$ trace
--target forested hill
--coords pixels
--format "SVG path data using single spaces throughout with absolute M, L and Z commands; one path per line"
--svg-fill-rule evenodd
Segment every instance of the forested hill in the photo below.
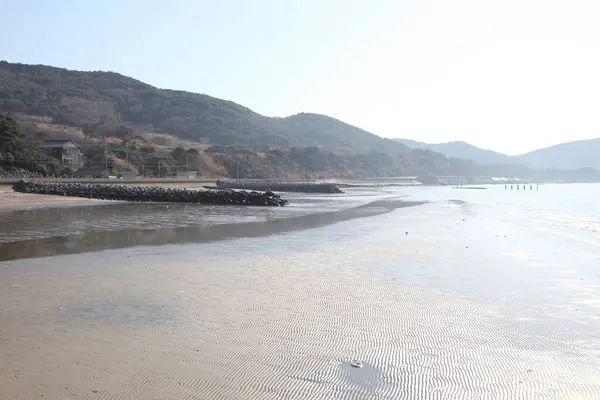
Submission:
M 496 165 L 521 164 L 520 160 L 514 157 L 499 153 L 494 151 L 482 149 L 465 142 L 458 141 L 443 143 L 435 143 L 431 144 L 407 139 L 393 139 L 411 148 L 417 148 L 426 149 L 443 154 L 447 157 L 464 158 L 462 159 L 471 160 L 479 164 L 492 164 Z
M 120 125 L 129 125 L 137 130 L 171 134 L 181 138 L 206 143 L 229 145 L 233 144 L 254 147 L 266 145 L 283 148 L 315 146 L 358 153 L 369 151 L 407 151 L 404 146 L 326 116 L 304 113 L 285 118 L 268 118 L 238 104 L 206 95 L 179 91 L 160 89 L 131 78 L 113 72 L 83 72 L 39 65 L 29 65 L 0 62 L 0 111 L 18 113 L 52 118 L 54 123 L 85 128 L 87 132 L 101 134 Z
M 485 167 L 468 160 L 450 157 L 428 150 L 410 148 L 401 143 L 384 138 L 324 115 L 303 113 L 283 118 L 274 118 L 263 116 L 239 104 L 202 94 L 160 89 L 114 72 L 82 72 L 48 66 L 19 64 L 0 61 L 0 114 L 13 115 L 20 124 L 19 130 L 32 140 L 53 139 L 69 139 L 81 144 L 88 163 L 104 163 L 105 145 L 109 144 L 115 168 L 144 170 L 151 165 L 163 164 L 162 174 L 183 167 L 177 155 L 184 149 L 194 149 L 198 170 L 219 175 L 259 178 L 264 177 L 333 176 L 356 177 L 372 176 L 475 175 L 526 175 L 532 173 L 528 168 L 515 166 Z

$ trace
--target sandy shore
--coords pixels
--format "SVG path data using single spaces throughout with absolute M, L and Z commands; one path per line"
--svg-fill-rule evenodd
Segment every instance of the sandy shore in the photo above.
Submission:
M 546 242 L 532 243 L 528 224 L 509 223 L 502 213 L 495 220 L 460 205 L 442 203 L 397 210 L 398 212 L 265 238 L 245 238 L 217 243 L 140 248 L 0 263 L 0 399 L 13 399 L 270 399 L 600 399 L 600 372 L 598 368 L 599 288 L 595 275 L 597 260 L 584 255 L 595 247 L 573 249 L 556 242 L 551 255 Z M 357 359 L 363 368 L 352 368 L 351 361 Z
M 0 184 L 0 212 L 27 209 L 51 207 L 79 206 L 84 205 L 107 204 L 113 202 L 94 199 L 60 196 L 31 194 L 17 193 L 12 190 L 12 186 L 7 184 Z M 202 190 L 202 186 L 208 184 L 205 182 L 192 182 L 186 183 L 177 182 L 169 183 L 125 183 L 126 185 L 150 187 L 154 186 L 159 187 L 186 188 Z M 120 184 L 118 181 L 114 184 Z M 208 182 L 209 184 L 215 182 Z
M 81 198 L 59 196 L 15 193 L 10 185 L 0 185 L 0 212 L 4 211 L 8 211 L 28 209 L 48 207 L 55 207 L 74 206 L 85 205 L 102 204 L 108 202 L 100 200 Z

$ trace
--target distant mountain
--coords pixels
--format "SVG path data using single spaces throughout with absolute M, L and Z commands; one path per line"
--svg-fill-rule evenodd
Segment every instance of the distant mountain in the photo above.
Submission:
M 414 149 L 425 149 L 440 153 L 447 157 L 461 158 L 482 165 L 517 165 L 546 170 L 575 170 L 583 168 L 592 168 L 600 170 L 600 138 L 594 139 L 569 142 L 537 150 L 517 156 L 510 156 L 494 151 L 482 149 L 465 142 L 459 141 L 444 143 L 430 144 L 407 139 L 393 139 L 398 142 Z
M 569 170 L 583 168 L 592 168 L 600 170 L 600 138 L 595 139 L 575 141 L 556 145 L 550 147 L 537 150 L 515 157 L 520 161 L 533 168 L 544 169 L 562 169 Z
M 430 144 L 407 139 L 394 139 L 398 142 L 412 148 L 426 149 L 443 154 L 448 157 L 461 158 L 473 161 L 479 164 L 499 164 L 499 165 L 520 163 L 520 160 L 504 154 L 489 150 L 482 149 L 465 142 L 459 141 L 450 142 L 446 143 Z

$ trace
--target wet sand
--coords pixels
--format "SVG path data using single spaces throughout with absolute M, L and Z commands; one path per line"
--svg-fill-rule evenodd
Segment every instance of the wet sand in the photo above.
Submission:
M 348 209 L 321 212 L 308 214 L 300 212 L 296 215 L 292 212 L 279 213 L 271 210 L 264 211 L 246 207 L 193 205 L 189 206 L 179 204 L 125 203 L 114 205 L 85 207 L 57 210 L 37 210 L 21 213 L 14 213 L 5 219 L 4 224 L 0 229 L 0 261 L 78 253 L 135 246 L 155 246 L 178 243 L 201 243 L 247 237 L 264 237 L 293 231 L 312 229 L 344 221 L 388 213 L 399 208 L 417 206 L 424 203 L 390 199 L 377 201 Z
M 405 208 L 310 229 L 209 243 L 143 247 L 0 263 L 0 398 L 5 399 L 153 399 L 566 399 L 600 399 L 600 319 L 600 287 L 593 275 L 597 261 L 584 256 L 591 246 L 572 251 L 557 240 L 554 255 L 548 255 L 546 242 L 527 239 L 530 232 L 521 226 L 486 214 L 466 202 L 445 202 Z M 363 368 L 352 368 L 351 360 L 359 360 Z

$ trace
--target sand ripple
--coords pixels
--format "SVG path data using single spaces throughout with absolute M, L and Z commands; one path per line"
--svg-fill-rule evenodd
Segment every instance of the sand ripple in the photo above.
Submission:
M 577 332 L 541 329 L 573 323 L 561 318 L 561 310 L 540 302 L 516 302 L 503 302 L 430 285 L 412 283 L 376 272 L 377 262 L 390 258 L 415 272 L 419 265 L 404 246 L 391 247 L 407 235 L 391 236 L 381 242 L 346 239 L 339 227 L 369 229 L 366 221 L 264 239 L 243 239 L 227 243 L 126 250 L 5 263 L 0 270 L 0 399 L 62 398 L 115 399 L 540 399 L 600 398 L 600 370 L 598 364 L 598 337 L 590 336 L 588 328 L 599 328 L 597 320 L 574 322 L 588 327 Z M 362 368 L 352 368 L 353 359 L 362 362 Z M 444 260 L 442 252 L 429 260 Z

